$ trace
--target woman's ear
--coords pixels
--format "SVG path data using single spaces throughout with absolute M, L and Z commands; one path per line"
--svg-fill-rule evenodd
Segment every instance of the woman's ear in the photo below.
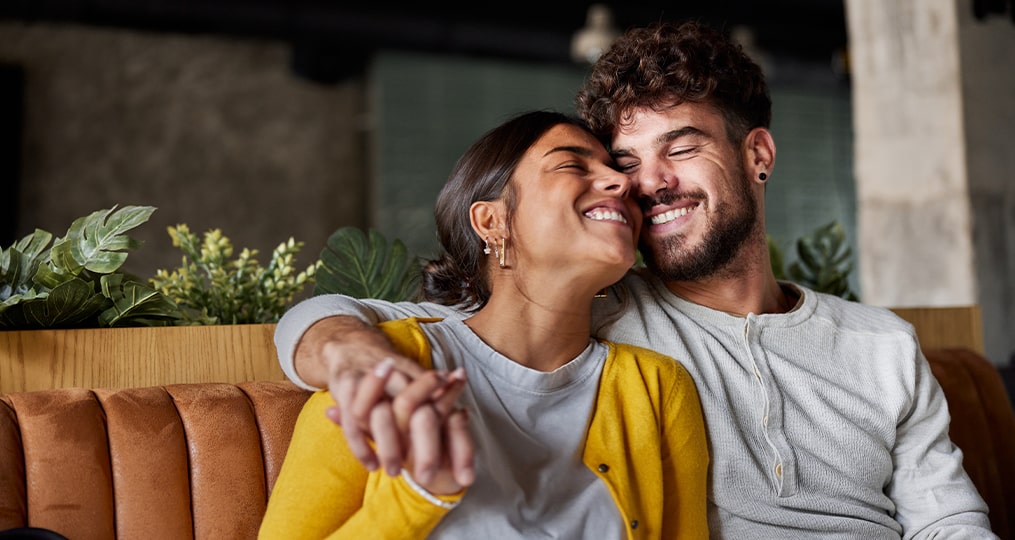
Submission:
M 472 204 L 470 208 L 470 220 L 473 229 L 480 238 L 486 240 L 495 240 L 507 237 L 506 222 L 506 207 L 502 200 L 496 200 L 494 201 L 479 201 Z

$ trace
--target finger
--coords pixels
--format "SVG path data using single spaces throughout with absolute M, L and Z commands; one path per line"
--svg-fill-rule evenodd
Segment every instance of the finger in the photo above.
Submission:
M 344 436 L 351 452 L 368 470 L 373 471 L 378 467 L 378 461 L 375 453 L 368 442 L 368 434 L 363 430 L 369 427 L 368 422 L 361 422 L 353 415 L 353 407 L 349 406 L 338 405 L 336 413 L 328 412 L 329 416 L 334 420 L 335 413 L 339 418 L 339 423 L 342 427 Z M 330 391 L 333 396 L 337 395 L 341 398 L 353 399 L 356 388 L 356 380 L 352 377 L 346 377 L 334 383 Z
M 453 475 L 457 483 L 463 486 L 470 486 L 475 481 L 474 458 L 474 448 L 473 441 L 468 429 L 468 418 L 467 409 L 457 409 L 449 415 L 443 427 L 446 444 L 446 452 L 450 459 Z
M 333 379 L 329 387 L 329 391 L 337 404 L 335 407 L 330 407 L 326 413 L 331 420 L 342 426 L 342 433 L 352 455 L 369 471 L 378 470 L 378 457 L 370 447 L 367 438 L 369 434 L 365 431 L 369 426 L 368 421 L 360 419 L 353 415 L 353 409 L 349 404 L 354 400 L 359 378 L 351 373 L 337 380 Z
M 390 406 L 386 401 L 378 404 L 372 409 L 370 417 L 370 427 L 375 445 L 375 452 L 381 466 L 389 476 L 396 476 L 400 473 L 404 459 L 401 444 L 401 438 L 398 432 L 394 427 L 394 420 Z
M 393 363 L 393 372 L 397 374 L 401 374 L 405 376 L 405 381 L 410 381 L 422 375 L 430 370 L 420 365 L 418 361 L 396 354 L 388 354 L 387 357 L 392 359 Z
M 409 441 L 411 449 L 413 477 L 422 483 L 427 483 L 433 480 L 443 460 L 443 448 L 441 428 L 441 422 L 435 409 L 430 406 L 423 406 L 413 412 L 409 421 Z
M 393 412 L 400 431 L 406 433 L 409 422 L 415 411 L 425 405 L 429 405 L 432 397 L 437 391 L 442 391 L 446 384 L 446 378 L 443 373 L 436 371 L 430 371 L 422 375 L 407 386 L 392 400 Z
M 344 413 L 351 413 L 354 411 L 353 406 L 362 376 L 363 374 L 351 371 L 342 374 L 338 374 L 330 378 L 328 384 L 328 389 L 338 408 Z M 360 426 L 366 426 L 365 421 Z
M 371 410 L 376 403 L 385 399 L 385 386 L 393 370 L 394 360 L 390 356 L 376 366 L 369 374 L 358 379 L 353 392 L 343 393 L 343 398 L 348 398 L 349 402 L 344 405 L 351 410 L 352 416 L 358 419 L 364 426 L 368 420 Z M 343 386 L 341 391 L 346 392 L 347 388 Z
M 434 406 L 442 421 L 456 408 L 457 401 L 465 387 L 466 381 L 466 376 L 464 368 L 458 368 L 447 375 L 445 379 L 446 383 L 432 399 Z

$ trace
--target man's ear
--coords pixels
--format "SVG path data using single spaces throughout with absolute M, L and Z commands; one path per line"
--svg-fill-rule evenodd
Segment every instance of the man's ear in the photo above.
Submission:
M 473 230 L 479 235 L 481 239 L 493 241 L 507 237 L 506 218 L 506 207 L 502 200 L 496 200 L 494 201 L 479 201 L 472 204 L 470 208 L 470 219 Z
M 767 177 L 771 176 L 775 162 L 776 150 L 774 140 L 769 130 L 761 127 L 752 130 L 745 139 L 744 148 L 748 174 L 756 181 L 762 173 Z

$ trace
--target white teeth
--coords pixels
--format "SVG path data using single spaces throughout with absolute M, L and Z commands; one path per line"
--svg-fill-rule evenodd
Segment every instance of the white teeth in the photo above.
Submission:
M 620 213 L 616 211 L 610 210 L 595 209 L 584 214 L 587 217 L 593 220 L 600 221 L 614 221 L 626 224 L 628 223 L 627 219 Z
M 653 216 L 649 221 L 653 224 L 661 224 L 669 222 L 679 217 L 685 216 L 689 213 L 692 212 L 695 207 L 683 207 L 677 209 L 671 210 L 658 215 Z

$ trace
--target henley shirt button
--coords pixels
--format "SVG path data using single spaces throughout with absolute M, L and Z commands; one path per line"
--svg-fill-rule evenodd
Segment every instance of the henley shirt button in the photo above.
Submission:
M 632 520 L 631 524 L 631 528 L 634 529 L 636 529 L 637 528 L 639 524 L 638 520 Z
M 763 417 L 763 426 L 766 427 L 767 427 L 768 419 L 767 415 L 766 415 L 764 416 Z
M 776 464 L 775 469 L 775 474 L 779 477 L 783 476 L 782 475 L 782 468 L 781 464 Z
M 609 471 L 609 466 L 605 464 L 600 464 L 598 467 L 598 471 L 604 473 Z

